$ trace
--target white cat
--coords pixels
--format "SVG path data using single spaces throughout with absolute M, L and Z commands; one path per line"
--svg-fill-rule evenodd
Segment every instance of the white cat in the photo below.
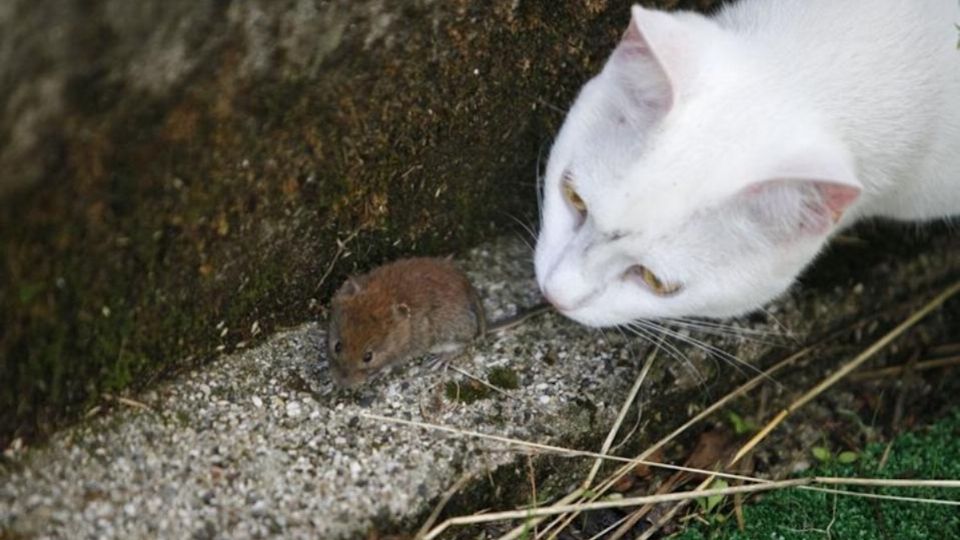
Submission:
M 542 224 L 535 255 L 536 276 L 543 293 L 562 313 L 586 325 L 607 326 L 644 318 L 695 316 L 724 317 L 751 312 L 786 291 L 835 231 L 864 217 L 877 216 L 909 220 L 925 220 L 960 214 L 960 53 L 957 49 L 958 0 L 742 0 L 709 17 L 684 12 L 668 13 L 633 7 L 630 25 L 600 74 L 587 83 L 572 106 L 552 149 L 545 174 Z

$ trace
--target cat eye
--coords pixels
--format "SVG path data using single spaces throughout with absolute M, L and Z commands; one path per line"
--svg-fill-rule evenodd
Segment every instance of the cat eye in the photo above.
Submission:
M 340 353 L 342 349 L 342 346 L 340 341 L 335 341 L 333 349 L 336 354 Z
M 667 296 L 678 292 L 681 288 L 681 284 L 668 283 L 663 281 L 659 277 L 646 267 L 642 265 L 634 265 L 629 268 L 627 272 L 640 278 L 651 291 L 660 296 Z
M 585 202 L 579 195 L 573 187 L 570 178 L 565 175 L 562 182 L 562 188 L 563 196 L 570 205 L 573 208 L 577 211 L 581 218 L 585 217 L 587 212 L 587 207 Z
M 364 355 L 362 359 L 364 363 L 369 363 L 371 362 L 373 358 L 373 354 L 371 351 L 367 351 Z

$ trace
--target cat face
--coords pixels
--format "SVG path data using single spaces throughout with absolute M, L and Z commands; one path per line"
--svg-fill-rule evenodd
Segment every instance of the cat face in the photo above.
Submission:
M 746 54 L 709 20 L 693 14 L 667 14 L 634 7 L 631 25 L 601 73 L 585 85 L 568 115 L 552 149 L 544 180 L 543 219 L 535 256 L 537 280 L 546 298 L 567 316 L 592 327 L 622 324 L 636 319 L 692 316 L 727 317 L 754 310 L 785 291 L 841 222 L 852 218 L 844 214 L 861 192 L 848 151 L 798 97 L 765 81 L 761 62 Z

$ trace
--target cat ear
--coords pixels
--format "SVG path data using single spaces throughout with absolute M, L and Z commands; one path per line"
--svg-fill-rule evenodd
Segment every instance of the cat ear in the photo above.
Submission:
M 861 192 L 860 188 L 841 183 L 821 180 L 775 179 L 765 181 L 747 188 L 744 194 L 751 218 L 767 229 L 769 236 L 787 240 L 806 235 L 822 235 L 828 233 L 841 219 L 844 213 L 856 200 Z
M 767 180 L 748 186 L 741 195 L 741 200 L 746 206 L 750 215 L 769 235 L 779 239 L 793 239 L 807 235 L 825 235 L 841 220 L 843 215 L 857 200 L 862 190 L 861 185 L 847 161 L 829 153 L 810 154 L 806 160 L 798 159 L 781 162 L 774 170 L 774 174 Z
M 631 20 L 613 56 L 613 64 L 623 66 L 623 70 L 618 70 L 618 74 L 624 81 L 644 103 L 663 112 L 669 111 L 674 102 L 676 81 L 683 61 L 682 48 L 684 38 L 682 25 L 670 14 L 659 11 L 645 9 L 639 6 L 633 6 Z

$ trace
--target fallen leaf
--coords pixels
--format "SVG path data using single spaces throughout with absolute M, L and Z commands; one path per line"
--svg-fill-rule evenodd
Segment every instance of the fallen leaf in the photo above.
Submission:
M 826 462 L 830 461 L 831 457 L 831 453 L 827 448 L 820 446 L 811 449 L 813 455 L 818 461 L 822 462 Z
M 728 430 L 722 429 L 715 429 L 708 431 L 704 431 L 700 436 L 694 448 L 686 461 L 685 465 L 692 468 L 703 469 L 711 469 L 717 463 L 730 453 L 732 438 L 731 434 Z

